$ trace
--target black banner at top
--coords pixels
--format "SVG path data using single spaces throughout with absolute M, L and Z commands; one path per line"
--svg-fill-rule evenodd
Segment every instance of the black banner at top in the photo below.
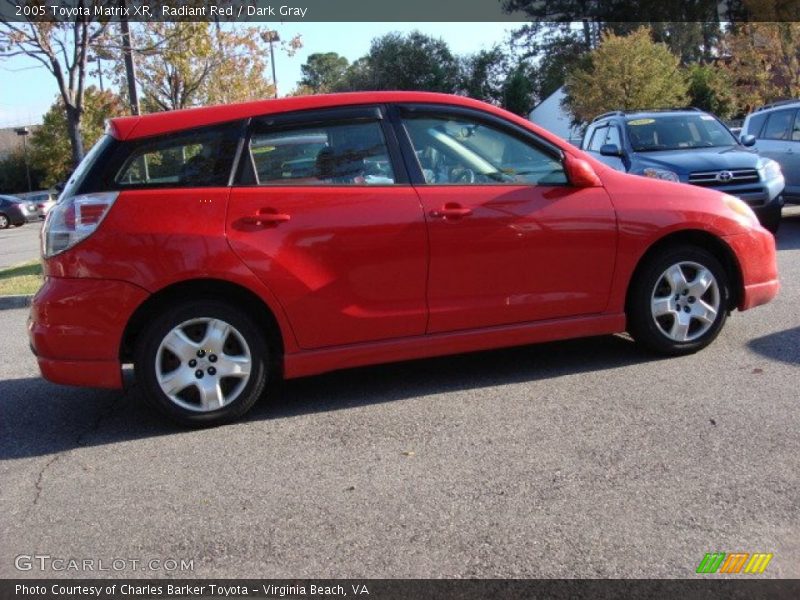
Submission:
M 634 3 L 620 0 L 435 0 L 258 0 L 0 0 L 0 21 L 73 22 L 78 19 L 119 21 L 123 17 L 132 22 L 163 21 L 281 22 L 518 22 L 526 21 L 563 22 L 597 21 L 604 22 L 662 22 L 800 21 L 800 0 L 665 0 Z

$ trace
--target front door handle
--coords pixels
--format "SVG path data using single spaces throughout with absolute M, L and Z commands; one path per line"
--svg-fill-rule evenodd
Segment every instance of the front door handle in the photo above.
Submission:
M 436 218 L 460 218 L 470 216 L 473 211 L 469 208 L 462 207 L 460 204 L 454 203 L 447 203 L 441 208 L 430 211 L 430 216 Z
M 289 221 L 292 217 L 288 214 L 278 212 L 273 209 L 265 208 L 259 210 L 255 215 L 244 217 L 243 221 L 248 224 L 259 226 L 277 225 Z

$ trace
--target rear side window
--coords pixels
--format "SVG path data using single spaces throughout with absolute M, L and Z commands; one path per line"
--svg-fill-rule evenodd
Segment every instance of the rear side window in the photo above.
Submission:
M 144 142 L 133 150 L 115 176 L 115 184 L 120 187 L 139 187 L 143 186 L 158 187 L 191 187 L 224 186 L 228 183 L 238 137 L 238 127 L 234 128 L 221 128 L 200 130 Z
M 770 114 L 761 137 L 764 139 L 775 140 L 790 140 L 795 114 L 795 110 L 783 110 L 777 111 Z
M 250 154 L 256 177 L 256 183 L 260 185 L 383 185 L 395 183 L 395 176 L 380 123 L 375 121 L 312 126 L 252 133 L 250 144 Z

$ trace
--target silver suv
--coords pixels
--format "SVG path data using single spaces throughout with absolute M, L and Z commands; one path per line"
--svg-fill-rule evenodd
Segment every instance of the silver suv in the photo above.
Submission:
M 759 154 L 772 159 L 779 163 L 785 179 L 786 186 L 783 194 L 786 202 L 800 203 L 800 100 L 787 100 L 766 105 L 757 109 L 746 117 L 742 130 L 742 142 L 746 136 L 753 136 L 755 140 L 755 147 Z

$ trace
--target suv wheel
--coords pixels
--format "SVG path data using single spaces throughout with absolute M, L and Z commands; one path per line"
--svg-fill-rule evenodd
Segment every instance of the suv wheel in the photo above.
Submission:
M 267 379 L 269 354 L 265 338 L 252 320 L 227 304 L 212 300 L 192 302 L 170 309 L 152 323 L 142 334 L 136 348 L 135 365 L 137 379 L 142 385 L 145 397 L 150 403 L 175 420 L 186 425 L 201 426 L 216 425 L 236 419 L 249 410 L 263 393 Z
M 780 225 L 782 213 L 782 209 L 781 205 L 776 203 L 769 211 L 759 215 L 759 219 L 762 226 L 773 234 L 776 234 Z
M 710 253 L 700 248 L 689 246 L 671 247 L 653 257 L 644 265 L 632 287 L 628 305 L 628 328 L 634 339 L 646 347 L 661 354 L 678 355 L 693 353 L 710 344 L 720 332 L 726 320 L 729 294 L 727 273 L 717 259 Z

